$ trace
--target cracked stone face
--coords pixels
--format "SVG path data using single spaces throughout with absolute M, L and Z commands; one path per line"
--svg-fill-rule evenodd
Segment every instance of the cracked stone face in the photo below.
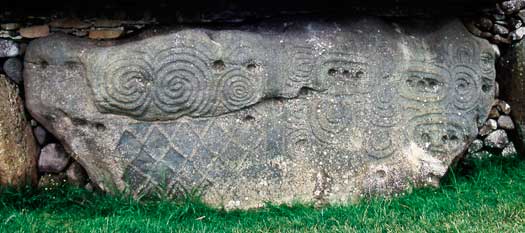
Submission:
M 196 189 L 200 191 L 205 202 L 230 208 L 258 207 L 266 201 L 281 203 L 295 200 L 325 202 L 351 201 L 361 196 L 399 192 L 413 185 L 437 185 L 453 160 L 464 152 L 477 133 L 477 126 L 485 121 L 494 97 L 496 52 L 488 42 L 472 37 L 459 21 L 389 23 L 373 17 L 335 22 L 312 22 L 294 21 L 244 27 L 240 30 L 216 30 L 192 28 L 142 35 L 132 40 L 113 42 L 94 42 L 63 36 L 53 36 L 33 41 L 28 47 L 24 74 L 27 104 L 32 115 L 54 134 L 86 169 L 93 180 L 102 188 L 109 191 L 124 190 L 134 195 L 160 192 L 175 195 Z

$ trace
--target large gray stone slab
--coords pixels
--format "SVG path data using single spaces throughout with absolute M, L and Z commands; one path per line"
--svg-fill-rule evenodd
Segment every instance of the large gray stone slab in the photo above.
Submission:
M 53 36 L 33 41 L 28 47 L 24 70 L 27 105 L 32 115 L 57 137 L 86 169 L 91 179 L 106 191 L 126 190 L 135 195 L 163 190 L 172 195 L 195 189 L 200 190 L 206 202 L 231 208 L 259 207 L 264 201 L 287 202 L 294 200 L 325 202 L 350 201 L 362 196 L 399 192 L 415 185 L 437 185 L 452 161 L 464 152 L 477 133 L 477 127 L 485 121 L 494 98 L 495 50 L 486 41 L 472 37 L 458 19 L 433 22 L 389 23 L 373 17 L 334 22 L 311 22 L 285 21 L 274 24 L 248 26 L 235 30 L 183 29 L 166 32 L 145 34 L 134 39 L 117 42 L 95 42 L 63 36 Z

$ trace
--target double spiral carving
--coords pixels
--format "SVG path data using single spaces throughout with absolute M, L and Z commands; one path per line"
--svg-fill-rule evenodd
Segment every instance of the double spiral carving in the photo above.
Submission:
M 203 115 L 210 112 L 212 108 L 215 95 L 209 90 L 209 80 L 212 76 L 203 55 L 196 50 L 191 50 L 183 48 L 174 48 L 158 54 L 157 59 L 160 63 L 159 67 L 156 73 L 155 90 L 154 94 L 156 106 L 164 112 L 194 115 Z
M 222 90 L 222 97 L 224 106 L 229 110 L 236 110 L 246 106 L 252 104 L 257 101 L 257 81 L 247 76 L 245 72 L 241 71 L 241 69 L 233 69 L 225 73 L 221 78 L 221 82 L 220 86 Z

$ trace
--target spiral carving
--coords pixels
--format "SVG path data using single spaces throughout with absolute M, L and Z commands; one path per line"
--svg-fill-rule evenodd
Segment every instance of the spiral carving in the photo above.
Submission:
M 114 110 L 127 113 L 133 115 L 141 115 L 147 108 L 151 100 L 151 83 L 153 80 L 153 69 L 149 63 L 144 58 L 136 57 L 128 58 L 130 57 L 116 60 L 108 65 L 108 66 L 104 73 L 105 80 L 104 84 L 105 98 L 109 104 L 110 108 Z
M 220 86 L 222 91 L 223 103 L 225 107 L 229 110 L 236 110 L 244 107 L 254 103 L 257 101 L 257 86 L 258 82 L 253 78 L 249 77 L 240 69 L 232 69 L 224 74 L 221 78 L 221 82 Z
M 210 112 L 213 106 L 215 95 L 210 89 L 210 85 L 209 80 L 212 76 L 206 61 L 206 57 L 197 50 L 190 48 L 172 48 L 158 54 L 156 59 L 159 63 L 156 75 L 154 98 L 156 106 L 161 110 L 168 113 L 175 113 L 178 115 L 204 115 Z

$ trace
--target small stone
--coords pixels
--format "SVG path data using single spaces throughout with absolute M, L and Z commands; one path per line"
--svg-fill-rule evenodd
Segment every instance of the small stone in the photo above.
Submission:
M 504 157 L 512 157 L 517 155 L 517 151 L 513 143 L 511 142 L 502 150 L 501 155 Z
M 515 13 L 524 7 L 525 7 L 525 0 L 510 0 L 501 3 L 501 8 L 505 13 L 506 15 L 510 15 L 514 13 Z
M 495 95 L 496 99 L 498 96 L 499 98 L 500 90 L 498 82 L 495 82 Z
M 47 174 L 40 177 L 38 184 L 38 188 L 43 189 L 50 189 L 55 188 L 61 186 L 66 183 L 67 179 L 66 175 L 63 173 L 59 173 L 61 174 Z
M 499 111 L 506 115 L 510 114 L 511 110 L 511 108 L 509 104 L 502 100 L 498 100 L 496 104 L 497 107 Z
M 525 22 L 525 10 L 520 10 L 516 15 L 519 17 L 522 22 Z
M 19 31 L 20 35 L 25 38 L 37 38 L 44 37 L 48 36 L 50 31 L 48 25 L 36 25 L 38 26 L 33 26 L 22 28 Z
M 94 39 L 100 40 L 101 39 L 114 39 L 120 37 L 123 33 L 123 28 L 113 28 L 115 29 L 110 29 L 94 30 L 90 30 L 88 36 L 89 38 Z
M 471 144 L 468 149 L 469 154 L 470 153 L 474 153 L 480 151 L 483 147 L 483 141 L 479 139 L 475 139 Z
M 46 142 L 48 138 L 48 134 L 46 130 L 42 127 L 40 126 L 38 126 L 34 128 L 33 132 L 37 141 L 40 145 L 44 145 Z
M 77 162 L 75 161 L 70 165 L 66 171 L 67 179 L 68 183 L 72 185 L 80 187 L 84 186 L 87 182 L 87 176 L 86 172 L 82 166 Z
M 507 26 L 508 25 L 506 20 L 497 20 L 496 19 L 495 24 L 504 25 L 502 26 Z
M 3 69 L 6 75 L 14 82 L 18 84 L 22 82 L 22 75 L 23 65 L 19 58 L 15 58 L 17 57 L 13 57 L 8 59 L 4 62 Z
M 485 17 L 484 17 L 480 19 L 478 25 L 479 23 L 479 28 L 482 30 L 486 31 L 490 31 L 492 28 L 493 24 L 492 20 L 489 19 Z
M 84 30 L 76 30 L 71 33 L 72 34 L 79 37 L 83 37 L 88 35 L 88 32 Z
M 488 119 L 485 123 L 485 125 L 489 126 L 491 128 L 489 129 L 496 130 L 498 125 L 496 120 L 492 119 Z
M 4 23 L 6 24 L 2 24 L 1 23 L 0 28 L 4 30 L 7 30 L 11 31 L 16 30 L 20 28 L 20 24 L 16 23 Z
M 493 34 L 489 32 L 483 32 L 479 35 L 483 38 L 484 38 L 488 39 L 493 37 Z
M 38 163 L 39 172 L 57 173 L 61 172 L 65 169 L 68 164 L 70 158 L 65 152 L 62 146 L 58 144 L 52 143 L 47 145 L 41 150 L 40 157 Z
M 19 46 L 16 42 L 9 40 L 4 39 L 0 39 L 0 57 L 14 57 L 20 55 L 20 51 Z
M 496 34 L 492 39 L 493 42 L 497 44 L 511 44 L 511 40 L 510 40 L 507 38 L 500 36 L 502 35 Z
M 494 14 L 491 16 L 495 19 L 494 20 L 498 21 L 502 21 L 506 19 L 506 15 L 505 17 L 504 13 L 500 14 Z
M 509 30 L 504 26 L 498 24 L 494 24 L 496 25 L 493 25 L 492 30 L 493 28 L 493 33 L 503 35 L 507 35 L 509 32 Z
M 511 130 L 515 129 L 515 126 L 510 116 L 506 115 L 503 115 L 499 117 L 497 123 L 498 121 L 498 126 L 503 129 L 507 130 Z
M 480 129 L 478 134 L 481 136 L 485 136 L 489 134 L 495 130 L 497 129 L 497 121 L 493 119 L 488 119 Z
M 509 28 L 512 30 L 520 28 L 523 24 L 521 20 L 517 18 L 512 18 L 512 17 L 508 19 L 509 25 L 510 23 Z
M 92 183 L 90 183 L 92 182 L 88 183 L 84 186 L 84 190 L 85 188 L 86 190 L 91 192 L 94 191 L 94 187 Z
M 495 14 L 496 15 L 500 15 L 504 17 L 505 17 L 505 13 L 501 8 L 500 4 L 495 4 L 495 8 L 491 10 L 494 10 Z
M 122 25 L 122 21 L 118 20 L 102 19 L 97 19 L 93 24 L 94 27 L 99 28 L 116 28 L 121 26 Z
M 520 40 L 524 37 L 525 33 L 525 28 L 521 27 L 522 28 L 519 28 L 509 34 L 511 39 L 514 41 Z
M 488 117 L 492 119 L 498 119 L 500 115 L 499 111 L 494 107 L 490 110 Z
M 501 129 L 494 131 L 487 136 L 484 141 L 484 145 L 490 148 L 502 149 L 506 146 L 508 145 L 509 141 L 508 137 L 505 131 Z
M 77 18 L 61 18 L 63 19 L 58 19 L 54 20 L 49 23 L 50 27 L 54 28 L 71 29 L 71 28 L 76 29 L 85 29 L 90 27 L 92 25 Z

